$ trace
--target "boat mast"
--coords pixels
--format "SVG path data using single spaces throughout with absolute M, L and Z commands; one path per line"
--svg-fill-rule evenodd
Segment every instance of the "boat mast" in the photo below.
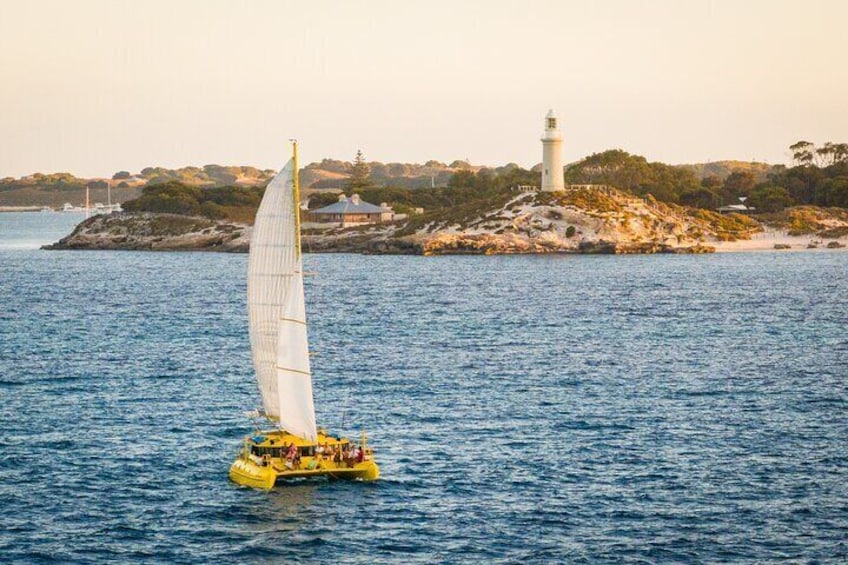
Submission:
M 296 256 L 300 258 L 301 252 L 300 205 L 299 177 L 297 143 L 297 139 L 292 139 L 293 149 L 293 191 L 295 226 L 295 234 Z

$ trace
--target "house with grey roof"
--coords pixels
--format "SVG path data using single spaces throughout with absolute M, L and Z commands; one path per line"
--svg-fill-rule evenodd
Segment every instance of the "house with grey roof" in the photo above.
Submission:
M 310 211 L 308 216 L 311 221 L 321 223 L 336 223 L 343 227 L 377 223 L 393 221 L 393 210 L 385 202 L 378 206 L 361 200 L 359 194 L 354 194 L 349 198 L 341 194 L 338 202 L 325 207 Z

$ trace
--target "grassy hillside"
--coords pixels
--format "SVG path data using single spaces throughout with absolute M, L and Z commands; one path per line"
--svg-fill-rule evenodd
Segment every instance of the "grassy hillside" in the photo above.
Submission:
M 200 167 L 185 167 L 178 169 L 168 169 L 160 167 L 148 167 L 142 170 L 137 176 L 143 179 L 149 184 L 160 184 L 170 181 L 176 181 L 187 185 L 200 186 L 224 186 L 228 185 L 243 186 L 264 186 L 274 175 L 276 171 L 268 169 L 262 170 L 249 166 L 224 166 L 211 164 Z
M 430 160 L 423 164 L 411 163 L 384 163 L 376 161 L 367 162 L 370 183 L 375 187 L 384 187 L 388 186 L 412 189 L 446 186 L 451 177 L 458 171 L 469 171 L 476 172 L 484 168 L 472 165 L 465 161 L 457 161 L 447 164 L 434 160 Z M 345 188 L 354 166 L 354 162 L 325 159 L 320 162 L 307 165 L 301 172 L 301 186 L 315 188 Z

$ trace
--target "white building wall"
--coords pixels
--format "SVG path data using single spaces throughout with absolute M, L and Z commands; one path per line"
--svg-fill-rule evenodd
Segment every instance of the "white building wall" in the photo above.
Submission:
M 545 131 L 541 139 L 543 146 L 542 175 L 541 190 L 549 192 L 565 190 L 564 181 L 562 147 L 563 138 L 559 128 L 558 118 L 551 109 L 545 118 Z

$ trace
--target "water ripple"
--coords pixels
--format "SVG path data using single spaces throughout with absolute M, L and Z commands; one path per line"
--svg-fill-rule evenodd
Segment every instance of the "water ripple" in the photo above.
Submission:
M 308 302 L 317 410 L 322 425 L 356 436 L 364 424 L 378 452 L 384 478 L 375 484 L 336 482 L 298 483 L 263 494 L 228 483 L 226 470 L 248 427 L 240 412 L 257 404 L 246 332 L 244 256 L 203 254 L 49 253 L 0 245 L 0 418 L 5 423 L 0 433 L 0 554 L 3 561 L 120 562 L 481 562 L 492 563 L 843 562 L 848 558 L 847 341 L 844 334 L 847 253 L 743 254 L 702 257 L 403 257 L 309 256 Z

